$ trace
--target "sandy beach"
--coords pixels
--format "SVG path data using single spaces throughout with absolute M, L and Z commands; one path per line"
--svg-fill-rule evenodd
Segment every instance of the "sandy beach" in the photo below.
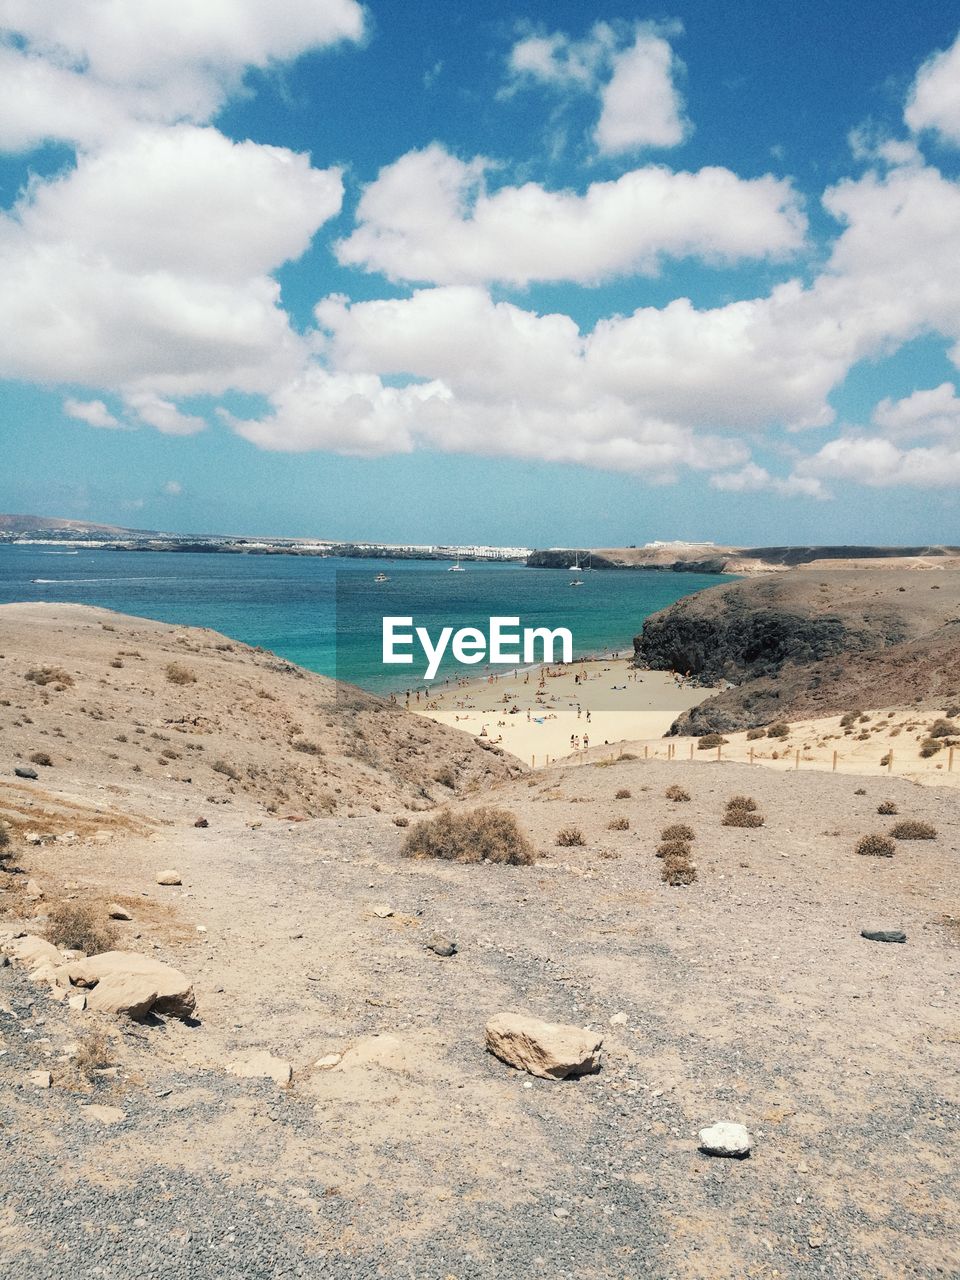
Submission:
M 627 741 L 661 738 L 677 715 L 713 695 L 714 689 L 679 684 L 670 672 L 637 670 L 627 658 L 607 658 L 501 674 L 458 684 L 438 685 L 435 693 L 410 698 L 409 709 L 434 720 L 486 738 L 535 767 L 590 750 Z

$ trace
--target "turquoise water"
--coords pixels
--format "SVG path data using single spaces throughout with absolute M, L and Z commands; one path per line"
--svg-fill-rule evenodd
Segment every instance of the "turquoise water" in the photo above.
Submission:
M 209 627 L 252 645 L 261 645 L 302 666 L 381 692 L 415 685 L 424 665 L 419 649 L 415 667 L 383 667 L 381 660 L 381 620 L 384 614 L 411 616 L 434 634 L 443 626 L 478 626 L 485 630 L 490 616 L 517 615 L 525 626 L 569 627 L 577 656 L 632 649 L 632 639 L 648 615 L 686 595 L 728 579 L 696 574 L 597 571 L 582 573 L 583 587 L 570 589 L 571 572 L 513 565 L 465 563 L 463 573 L 448 573 L 446 563 L 79 549 L 78 554 L 63 554 L 62 549 L 0 545 L 0 603 L 40 600 L 95 605 L 171 623 Z M 390 581 L 377 585 L 373 579 L 381 571 Z M 440 674 L 449 675 L 453 666 L 445 661 Z M 460 673 L 481 674 L 479 666 Z

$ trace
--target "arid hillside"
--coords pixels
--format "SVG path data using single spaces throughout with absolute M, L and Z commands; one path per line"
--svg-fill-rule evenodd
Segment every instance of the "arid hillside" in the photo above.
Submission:
M 234 805 L 268 815 L 361 814 L 391 806 L 421 809 L 522 771 L 520 763 L 460 732 L 411 715 L 361 691 L 336 683 L 208 630 L 174 626 L 76 605 L 19 604 L 0 607 L 0 813 L 16 821 L 17 797 L 35 795 L 37 789 L 67 791 L 89 800 L 106 792 L 113 807 L 149 812 L 154 818 L 189 801 L 199 817 L 220 805 Z M 16 767 L 37 773 L 37 780 L 15 778 Z
M 767 724 L 776 719 L 798 719 L 956 695 L 960 689 L 960 662 L 956 645 L 960 612 L 960 573 L 946 572 L 935 575 L 890 570 L 838 571 L 823 577 L 806 572 L 792 572 L 720 585 L 684 599 L 648 619 L 633 643 L 639 665 L 678 671 L 706 683 L 728 682 L 734 686 L 699 705 L 676 722 L 675 733 L 725 732 Z

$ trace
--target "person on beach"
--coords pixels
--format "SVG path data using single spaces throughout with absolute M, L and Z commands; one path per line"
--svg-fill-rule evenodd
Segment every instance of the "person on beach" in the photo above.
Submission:
M 570 741 L 570 749 L 575 751 L 576 745 L 576 740 L 575 735 L 571 734 Z
M 591 721 L 591 714 L 590 710 L 587 710 L 586 715 L 586 722 L 589 724 Z
M 584 734 L 583 739 L 583 748 L 586 752 L 589 746 L 589 738 L 587 734 Z

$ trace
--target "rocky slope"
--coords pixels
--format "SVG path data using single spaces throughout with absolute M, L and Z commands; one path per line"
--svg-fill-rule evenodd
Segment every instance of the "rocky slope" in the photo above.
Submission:
M 823 581 L 808 573 L 787 573 L 727 584 L 690 596 L 648 619 L 633 643 L 639 665 L 688 673 L 707 684 L 728 680 L 734 687 L 695 708 L 675 722 L 671 732 L 696 734 L 742 729 L 780 719 L 825 715 L 840 711 L 950 695 L 960 689 L 960 664 L 955 657 L 960 615 L 960 573 L 939 573 L 935 583 L 926 575 L 888 571 L 836 572 Z
M 279 815 L 354 814 L 390 807 L 423 808 L 521 772 L 523 765 L 496 749 L 485 749 L 460 731 L 425 720 L 349 686 L 341 685 L 209 630 L 174 626 L 75 605 L 19 604 L 0 607 L 0 776 L 16 786 L 15 768 L 28 769 L 39 775 L 20 784 L 18 793 L 53 787 L 86 796 L 104 787 L 124 805 L 155 812 L 164 798 L 194 797 L 199 812 L 212 801 Z M 0 791 L 0 814 L 16 820 L 10 791 Z

